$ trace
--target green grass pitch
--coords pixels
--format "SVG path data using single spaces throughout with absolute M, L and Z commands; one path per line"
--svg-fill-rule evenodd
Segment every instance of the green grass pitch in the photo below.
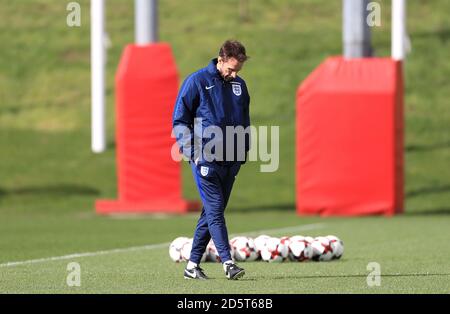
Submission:
M 249 214 L 233 213 L 229 215 L 229 223 L 234 226 L 232 230 L 251 235 L 257 234 L 261 230 L 276 236 L 300 234 L 317 235 L 338 234 L 345 242 L 345 252 L 341 260 L 326 262 L 286 262 L 278 264 L 262 262 L 239 263 L 246 269 L 247 275 L 240 281 L 228 281 L 225 277 L 220 263 L 202 263 L 203 267 L 212 280 L 201 282 L 183 279 L 182 273 L 186 263 L 174 263 L 169 258 L 167 244 L 142 247 L 115 252 L 92 252 L 93 256 L 75 257 L 54 261 L 48 260 L 25 264 L 0 266 L 1 292 L 16 293 L 130 293 L 287 293 L 450 293 L 450 251 L 447 246 L 449 235 L 448 220 L 436 217 L 405 217 L 386 220 L 381 218 L 339 219 L 308 219 L 309 224 L 291 225 L 296 219 L 293 214 L 271 210 L 262 214 Z M 145 218 L 127 221 L 128 229 L 138 231 L 145 226 L 150 230 L 158 224 L 167 229 L 167 234 L 173 233 L 180 234 L 177 230 L 184 230 L 181 234 L 189 236 L 189 229 L 194 225 L 196 215 L 176 219 L 163 218 L 158 222 Z M 69 287 L 65 282 L 70 273 L 67 269 L 68 262 L 76 262 L 80 264 L 81 287 Z M 369 286 L 366 279 L 372 270 L 367 265 L 372 262 L 380 263 L 381 279 L 380 286 Z M 240 221 L 254 218 L 253 226 L 261 229 L 245 231 L 246 225 Z M 277 219 L 281 228 L 265 229 L 273 227 L 272 219 Z M 80 244 L 80 248 L 71 252 L 86 253 L 80 251 L 84 246 Z M 103 242 L 103 236 L 96 240 L 90 240 Z M 64 251 L 55 249 L 55 253 Z M 123 238 L 128 234 L 122 233 Z
M 405 64 L 405 214 L 397 217 L 325 218 L 296 216 L 294 186 L 294 97 L 297 86 L 325 57 L 341 54 L 341 1 L 282 0 L 250 1 L 249 19 L 239 19 L 238 1 L 178 0 L 160 1 L 160 39 L 171 43 L 181 78 L 207 64 L 225 38 L 237 38 L 244 42 L 251 58 L 242 71 L 252 96 L 251 113 L 253 125 L 280 125 L 280 169 L 274 173 L 260 173 L 258 162 L 248 163 L 239 174 L 226 215 L 230 233 L 255 235 L 263 231 L 274 236 L 301 234 L 313 236 L 335 234 L 345 242 L 345 253 L 340 261 L 272 264 L 262 262 L 242 263 L 247 275 L 240 281 L 226 281 L 220 264 L 206 263 L 202 265 L 211 279 L 208 283 L 183 280 L 183 265 L 169 260 L 167 243 L 179 236 L 192 236 L 198 214 L 106 217 L 94 215 L 94 199 L 116 197 L 115 149 L 114 74 L 124 45 L 134 40 L 133 2 L 118 0 L 107 0 L 107 29 L 111 42 L 107 64 L 108 148 L 104 154 L 95 155 L 90 152 L 89 0 L 79 0 L 82 10 L 82 27 L 66 27 L 66 2 L 57 0 L 27 0 L 0 2 L 0 24 L 4 30 L 0 35 L 0 79 L 0 293 L 369 293 L 450 293 L 450 140 L 449 79 L 450 75 L 448 14 L 450 3 L 446 0 L 408 2 L 408 29 L 413 48 Z M 390 0 L 381 3 L 382 25 L 372 30 L 376 56 L 390 55 Z M 66 283 L 69 262 L 78 262 L 81 268 L 81 287 L 69 287 Z M 368 266 L 371 262 L 379 263 L 381 270 L 381 286 L 367 286 Z M 186 198 L 198 198 L 189 168 L 183 165 L 184 194 Z M 222 20 L 210 12 L 221 12 Z M 65 259 L 50 259 L 70 255 Z

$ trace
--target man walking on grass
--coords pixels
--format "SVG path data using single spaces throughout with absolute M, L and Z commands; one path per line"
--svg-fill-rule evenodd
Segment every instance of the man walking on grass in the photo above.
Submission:
M 239 171 L 241 164 L 245 163 L 250 144 L 250 133 L 241 130 L 248 130 L 250 125 L 249 112 L 250 97 L 244 80 L 237 75 L 247 58 L 245 48 L 239 41 L 228 40 L 220 47 L 218 58 L 213 59 L 207 66 L 188 76 L 183 83 L 177 98 L 173 115 L 173 127 L 180 150 L 189 160 L 192 171 L 203 205 L 202 211 L 195 230 L 190 258 L 184 273 L 184 279 L 209 279 L 199 265 L 211 237 L 217 249 L 224 269 L 225 274 L 228 279 L 239 279 L 244 275 L 245 271 L 234 263 L 231 255 L 227 229 L 224 214 L 231 192 L 235 178 Z M 237 134 L 229 131 L 238 130 Z

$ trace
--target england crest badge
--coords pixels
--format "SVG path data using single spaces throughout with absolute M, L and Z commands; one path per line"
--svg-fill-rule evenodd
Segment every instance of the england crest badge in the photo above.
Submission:
M 207 176 L 209 171 L 209 167 L 203 166 L 201 166 L 200 171 L 202 176 Z
M 237 96 L 240 96 L 242 93 L 241 86 L 236 84 L 232 84 L 232 89 L 233 93 Z

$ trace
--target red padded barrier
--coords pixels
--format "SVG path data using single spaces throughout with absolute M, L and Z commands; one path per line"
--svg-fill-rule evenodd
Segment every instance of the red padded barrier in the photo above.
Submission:
M 117 119 L 116 134 L 117 144 L 118 200 L 100 200 L 96 202 L 97 213 L 129 212 L 161 212 L 182 213 L 200 208 L 200 202 L 189 202 L 182 199 L 181 172 L 181 164 L 173 160 L 171 156 L 171 148 L 175 141 L 171 136 L 173 107 L 176 99 L 179 85 L 178 75 L 174 59 L 169 45 L 164 43 L 159 43 L 144 46 L 128 45 L 124 51 L 116 75 L 116 109 Z
M 376 214 L 391 215 L 403 212 L 403 87 L 401 63 L 388 58 L 369 58 L 346 60 L 340 57 L 333 57 L 326 60 L 306 78 L 297 91 L 296 109 L 296 212 L 301 215 L 372 215 Z

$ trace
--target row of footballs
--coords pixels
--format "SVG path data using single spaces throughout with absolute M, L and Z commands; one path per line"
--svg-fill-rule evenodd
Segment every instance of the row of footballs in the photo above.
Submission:
M 254 239 L 250 237 L 242 236 L 235 237 L 230 240 L 231 255 L 234 260 L 239 261 L 255 261 L 259 259 L 269 262 L 282 262 L 288 260 L 301 262 L 309 260 L 320 261 L 328 261 L 334 259 L 339 259 L 343 255 L 344 249 L 343 241 L 337 237 L 332 235 L 315 237 L 304 236 L 298 235 L 290 237 L 285 236 L 280 238 L 261 235 Z M 192 245 L 192 238 L 182 237 L 178 237 L 169 245 L 169 254 L 171 259 L 176 262 L 189 261 Z M 212 239 L 207 246 L 201 261 L 220 262 L 220 257 Z

